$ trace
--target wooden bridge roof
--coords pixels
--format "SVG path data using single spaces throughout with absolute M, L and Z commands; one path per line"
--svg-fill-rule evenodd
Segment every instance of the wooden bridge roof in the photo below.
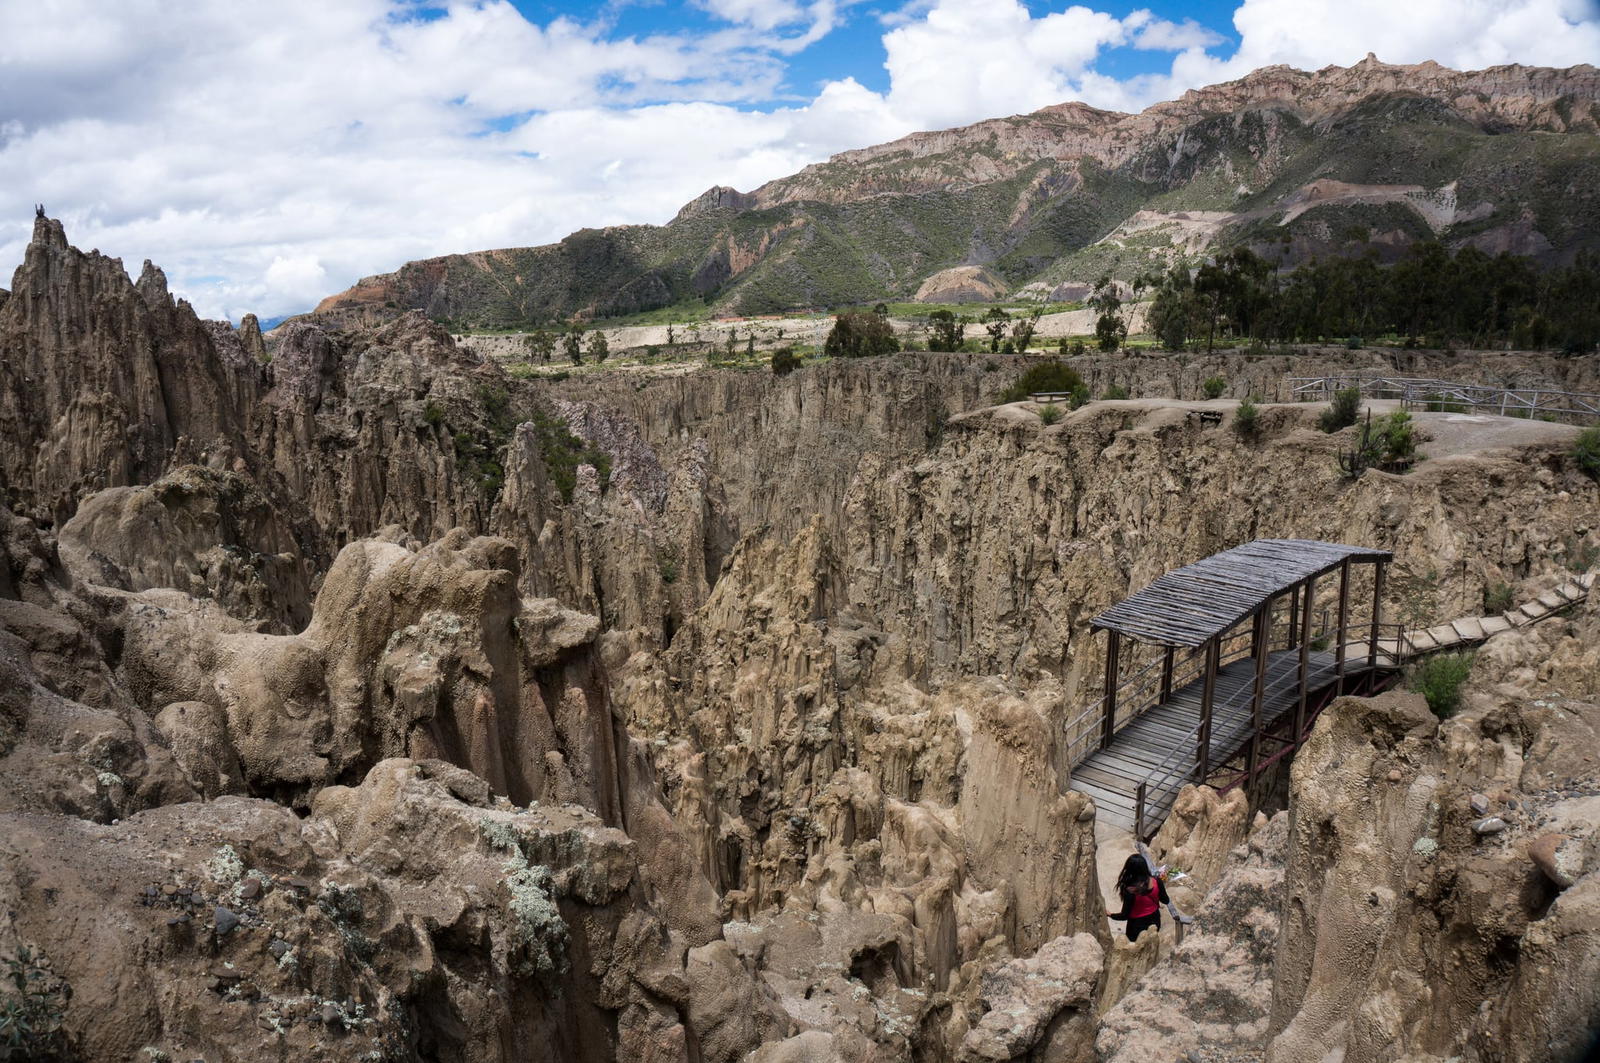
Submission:
M 1364 547 L 1300 539 L 1264 539 L 1246 543 L 1160 576 L 1153 583 L 1092 619 L 1091 628 L 1114 630 L 1140 641 L 1197 648 L 1252 614 L 1269 599 L 1308 578 L 1335 568 L 1347 558 L 1372 562 L 1392 559 L 1391 552 Z

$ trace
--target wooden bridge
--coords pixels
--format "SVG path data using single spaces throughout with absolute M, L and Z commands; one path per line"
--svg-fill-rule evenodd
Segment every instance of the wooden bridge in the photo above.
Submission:
M 1532 623 L 1585 599 L 1597 578 L 1593 571 L 1502 615 L 1464 619 L 1416 632 L 1382 622 L 1380 613 L 1388 551 L 1307 540 L 1256 540 L 1174 571 L 1094 618 L 1091 627 L 1108 632 L 1105 695 L 1065 724 L 1072 787 L 1094 798 L 1101 818 L 1147 840 L 1163 822 L 1183 785 L 1207 781 L 1223 791 L 1252 783 L 1306 740 L 1319 712 L 1340 693 L 1369 692 L 1390 682 L 1405 663 L 1419 654 L 1469 646 L 1505 629 Z M 1319 609 L 1319 581 L 1331 580 L 1333 604 Z

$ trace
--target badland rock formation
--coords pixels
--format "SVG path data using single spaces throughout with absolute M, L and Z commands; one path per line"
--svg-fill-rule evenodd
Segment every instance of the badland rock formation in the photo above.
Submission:
M 1225 370 L 1237 394 L 1272 388 L 1298 356 L 1082 359 L 1096 392 L 1117 381 L 1142 398 L 1093 403 L 1046 427 L 1030 403 L 991 404 L 1016 362 L 921 354 L 808 368 L 784 377 L 729 371 L 515 380 L 416 313 L 365 331 L 296 323 L 272 335 L 201 321 L 147 269 L 135 284 L 114 260 L 72 250 L 56 222 L 43 219 L 0 313 L 0 473 L 9 506 L 0 516 L 0 956 L 25 946 L 48 957 L 63 1042 L 81 1057 L 523 1060 L 1088 1060 L 1239 1049 L 1283 1062 L 1337 1049 L 1348 1059 L 1574 1059 L 1596 1005 L 1597 607 L 1490 640 L 1476 663 L 1466 711 L 1440 724 L 1410 694 L 1338 702 L 1284 780 L 1288 811 L 1253 828 L 1240 794 L 1187 793 L 1155 844 L 1188 869 L 1199 922 L 1180 947 L 1156 934 L 1131 947 L 1110 932 L 1099 882 L 1094 805 L 1072 786 L 1059 724 L 1101 683 L 1088 617 L 1166 569 L 1252 537 L 1308 535 L 1393 549 L 1391 607 L 1434 619 L 1478 611 L 1490 585 L 1542 590 L 1600 546 L 1600 488 L 1577 467 L 1566 426 L 1421 414 L 1425 457 L 1412 472 L 1341 479 L 1312 404 L 1266 404 L 1257 442 L 1230 430 L 1231 404 L 1194 402 L 1203 376 Z M 1590 359 L 1345 351 L 1314 354 L 1319 370 L 1376 359 L 1581 386 L 1596 372 Z M 1481 794 L 1506 827 L 1480 834 L 1471 801 Z
M 943 301 L 952 268 L 981 267 L 1014 291 L 1035 299 L 1072 300 L 1107 270 L 1124 278 L 1210 248 L 1246 245 L 1283 264 L 1371 249 L 1390 259 L 1424 239 L 1564 261 L 1595 244 L 1600 216 L 1600 72 L 1588 64 L 1560 70 L 1512 65 L 1462 73 L 1432 64 L 1392 66 L 1370 57 L 1358 64 L 1309 72 L 1273 66 L 1128 115 L 1071 103 L 847 152 L 747 193 L 713 187 L 664 225 L 585 230 L 549 246 L 473 252 L 408 263 L 394 273 L 370 277 L 320 303 L 314 317 L 340 325 L 388 320 L 412 308 L 465 325 L 524 325 L 586 314 L 611 317 L 691 301 L 742 314 L 909 298 Z

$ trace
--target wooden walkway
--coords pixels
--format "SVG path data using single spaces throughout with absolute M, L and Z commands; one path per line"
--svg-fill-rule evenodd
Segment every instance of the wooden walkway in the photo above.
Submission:
M 1070 786 L 1094 798 L 1102 819 L 1132 832 L 1135 826 L 1137 790 L 1142 781 L 1147 786 L 1145 824 L 1162 823 L 1183 784 L 1195 781 L 1203 681 L 1199 679 L 1173 691 L 1171 697 L 1123 726 L 1108 747 L 1091 752 L 1071 770 Z M 1219 669 L 1215 688 L 1209 762 L 1219 767 L 1248 743 L 1252 733 L 1251 703 L 1255 676 L 1255 659 L 1244 656 Z M 1262 721 L 1266 727 L 1295 709 L 1299 694 L 1299 650 L 1285 650 L 1268 654 Z M 1335 654 L 1313 650 L 1308 657 L 1308 690 L 1316 692 L 1337 681 Z M 1346 660 L 1346 677 L 1362 676 L 1368 669 L 1366 656 Z
M 1203 680 L 1198 677 L 1119 728 L 1107 748 L 1089 750 L 1072 766 L 1070 786 L 1094 798 L 1103 821 L 1134 832 L 1138 788 L 1146 786 L 1144 823 L 1148 835 L 1165 820 L 1180 788 L 1194 779 L 1198 764 L 1198 740 Z M 1502 614 L 1462 618 L 1430 628 L 1405 631 L 1390 626 L 1391 635 L 1377 639 L 1376 668 L 1390 673 L 1425 655 L 1473 648 L 1497 633 L 1538 623 L 1586 600 L 1600 580 L 1600 569 L 1591 569 Z M 1251 702 L 1255 669 L 1253 657 L 1239 657 L 1218 669 L 1208 763 L 1219 767 L 1249 744 L 1252 732 Z M 1265 733 L 1295 709 L 1298 701 L 1299 649 L 1286 649 L 1268 653 L 1262 724 Z M 1314 650 L 1308 654 L 1308 720 L 1321 695 L 1338 682 L 1335 653 Z M 1368 641 L 1362 639 L 1346 642 L 1345 679 L 1361 678 L 1371 669 Z M 1275 748 L 1263 748 L 1263 756 L 1277 752 Z

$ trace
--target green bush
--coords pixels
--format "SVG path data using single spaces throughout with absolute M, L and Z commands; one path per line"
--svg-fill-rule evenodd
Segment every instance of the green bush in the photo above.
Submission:
M 609 482 L 610 458 L 605 452 L 589 446 L 573 434 L 564 419 L 536 410 L 531 422 L 550 478 L 565 502 L 571 502 L 575 490 L 577 467 L 587 463 L 595 468 L 602 488 Z
M 1414 459 L 1416 451 L 1416 440 L 1413 421 L 1409 413 L 1403 410 L 1397 410 L 1388 415 L 1382 423 L 1384 451 L 1382 463 L 1387 466 L 1407 465 Z
M 1085 386 L 1079 373 L 1055 358 L 1030 366 L 1006 389 L 999 395 L 999 402 L 1006 403 L 1020 401 L 1035 393 L 1071 393 Z
M 1329 410 L 1323 412 L 1319 421 L 1321 429 L 1326 433 L 1333 433 L 1355 424 L 1358 418 L 1360 409 L 1360 393 L 1358 388 L 1349 388 L 1336 391 Z
M 1129 398 L 1129 393 L 1127 389 L 1119 385 L 1111 385 L 1106 390 L 1103 396 L 1103 400 L 1124 400 Z
M 1260 413 L 1259 408 L 1253 398 L 1248 396 L 1240 402 L 1233 421 L 1233 429 L 1240 438 L 1250 442 L 1259 438 L 1261 432 Z
M 783 347 L 774 351 L 771 357 L 771 368 L 774 375 L 783 376 L 800 367 L 801 361 L 792 347 Z
M 1510 610 L 1514 604 L 1513 590 L 1509 585 L 1503 582 L 1486 585 L 1483 591 L 1483 607 L 1485 615 L 1494 615 L 1504 613 Z
M 1221 376 L 1213 376 L 1203 381 L 1202 388 L 1204 396 L 1208 401 L 1220 398 L 1226 389 L 1226 380 Z
M 1081 383 L 1071 389 L 1069 401 L 1070 408 L 1074 410 L 1078 409 L 1085 405 L 1090 399 L 1090 395 L 1087 386 Z
M 1047 403 L 1038 408 L 1038 416 L 1042 423 L 1047 426 L 1053 425 L 1060 421 L 1062 414 L 1060 407 L 1053 403 Z
M 1346 339 L 1345 343 L 1345 347 L 1350 350 L 1360 350 L 1364 344 L 1361 338 L 1353 336 Z
M 1574 443 L 1573 455 L 1580 470 L 1595 480 L 1600 481 L 1600 427 L 1590 427 L 1581 432 Z
M 824 354 L 829 357 L 864 357 L 893 353 L 899 350 L 899 344 L 888 321 L 884 318 L 872 313 L 846 313 L 838 316 L 825 341 Z
M 21 944 L 12 955 L 0 960 L 0 1060 L 35 1061 L 39 1063 L 67 1058 L 62 1025 L 72 989 L 52 970 L 50 960 L 40 951 Z
M 436 402 L 430 401 L 424 406 L 423 421 L 431 427 L 438 427 L 444 423 L 444 411 Z
M 1413 669 L 1410 679 L 1410 689 L 1423 695 L 1431 711 L 1440 719 L 1447 719 L 1459 709 L 1461 688 L 1471 674 L 1472 654 L 1465 653 L 1442 655 L 1426 658 Z

